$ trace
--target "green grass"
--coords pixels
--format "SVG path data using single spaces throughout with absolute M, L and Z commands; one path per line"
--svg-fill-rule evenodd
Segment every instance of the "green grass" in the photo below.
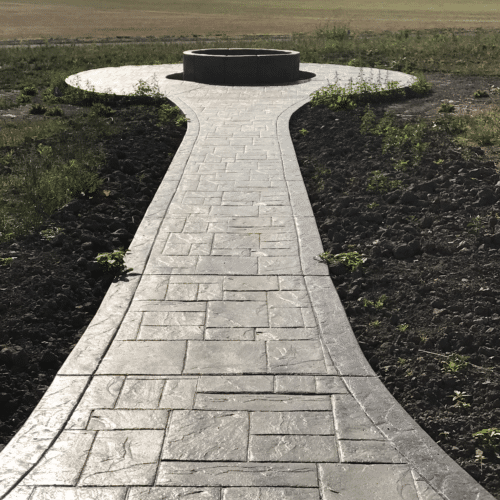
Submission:
M 28 104 L 32 113 L 44 117 L 36 122 L 27 120 L 0 120 L 0 219 L 0 241 L 7 241 L 36 229 L 54 212 L 80 193 L 92 194 L 100 190 L 101 182 L 96 172 L 104 157 L 99 145 L 101 137 L 117 135 L 121 132 L 112 121 L 112 106 L 120 97 L 67 86 L 64 81 L 69 75 L 95 68 L 130 65 L 181 64 L 183 51 L 197 48 L 231 46 L 229 39 L 209 43 L 169 45 L 152 42 L 138 45 L 108 46 L 95 45 L 29 48 L 21 47 L 0 50 L 0 88 L 4 91 L 19 91 L 17 98 L 0 98 L 0 110 Z M 325 26 L 309 34 L 293 33 L 291 41 L 276 41 L 261 39 L 254 42 L 237 42 L 240 47 L 282 48 L 301 51 L 301 63 L 338 64 L 400 71 L 414 75 L 419 79 L 410 89 L 417 95 L 424 95 L 430 88 L 425 79 L 425 72 L 446 72 L 457 75 L 497 76 L 500 72 L 497 62 L 500 56 L 500 34 L 478 30 L 473 37 L 458 37 L 450 31 L 440 34 L 434 30 L 417 32 L 417 38 L 409 38 L 407 30 L 392 33 L 387 32 L 368 39 L 361 39 L 352 30 L 349 36 L 347 28 Z M 363 81 L 341 89 L 335 82 L 311 94 L 311 105 L 349 110 L 360 105 L 367 105 L 365 132 L 376 133 L 384 136 L 384 148 L 393 150 L 409 144 L 417 161 L 425 149 L 422 139 L 427 128 L 435 124 L 423 122 L 400 129 L 393 125 L 389 116 L 376 125 L 370 115 L 369 102 L 402 98 L 403 91 L 389 82 L 370 85 Z M 450 106 L 443 105 L 441 118 L 435 123 L 464 145 L 500 145 L 500 109 L 471 116 L 450 116 Z M 186 119 L 178 109 L 169 107 L 157 90 L 141 83 L 129 105 L 152 106 L 158 112 L 158 121 L 173 121 L 179 127 L 185 126 Z M 377 172 L 373 172 L 372 180 L 366 189 L 384 190 L 393 188 Z M 60 104 L 71 104 L 86 108 L 70 119 L 61 112 Z M 484 89 L 475 89 L 470 97 L 484 98 Z M 394 165 L 395 170 L 410 168 L 406 161 Z M 49 138 L 58 145 L 51 148 L 42 143 Z M 44 104 L 32 104 L 35 96 L 40 98 Z M 93 127 L 82 127 L 90 122 Z

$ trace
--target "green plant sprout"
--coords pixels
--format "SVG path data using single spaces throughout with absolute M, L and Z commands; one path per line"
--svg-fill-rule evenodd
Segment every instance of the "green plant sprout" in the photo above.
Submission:
M 449 358 L 445 361 L 442 361 L 443 366 L 442 370 L 446 372 L 453 373 L 457 373 L 465 371 L 469 368 L 470 364 L 467 360 L 469 359 L 468 356 L 461 355 L 456 353 L 454 353 L 447 357 Z
M 394 167 L 394 170 L 399 171 L 406 171 L 409 161 L 405 161 L 401 160 L 399 162 L 398 161 Z
M 362 299 L 363 301 L 363 306 L 366 307 L 370 306 L 375 308 L 376 309 L 381 309 L 384 305 L 385 300 L 387 299 L 387 295 L 381 295 L 375 302 L 373 301 L 368 300 L 364 298 Z
M 370 209 L 370 210 L 375 208 L 379 206 L 379 204 L 375 202 L 372 203 L 366 206 Z
M 450 113 L 454 111 L 455 110 L 455 106 L 449 103 L 444 102 L 440 105 L 439 112 L 442 113 Z
M 0 266 L 4 266 L 9 265 L 11 264 L 14 258 L 10 257 L 11 258 L 0 258 Z
M 398 189 L 402 185 L 401 181 L 398 180 L 390 181 L 381 171 L 377 170 L 371 172 L 371 179 L 369 177 L 367 191 L 373 191 L 383 193 L 391 191 Z
M 407 324 L 401 324 L 397 326 L 397 329 L 402 332 L 406 331 L 409 327 L 409 325 Z
M 56 227 L 52 227 L 45 230 L 40 231 L 39 235 L 40 234 L 44 240 L 50 240 L 54 238 L 59 234 L 61 234 L 64 232 L 62 228 Z
M 419 334 L 419 338 L 421 342 L 422 343 L 424 344 L 429 338 L 429 336 L 424 333 L 420 333 L 422 334 Z
M 369 325 L 375 328 L 378 328 L 381 324 L 380 320 L 375 320 L 371 322 L 370 321 Z
M 185 124 L 189 119 L 183 115 L 179 108 L 175 106 L 175 107 L 167 105 L 168 104 L 164 104 L 160 106 L 159 114 L 159 118 L 160 122 L 175 122 L 176 126 L 180 126 Z
M 298 132 L 304 136 L 308 134 L 309 134 L 309 130 L 308 132 L 305 128 L 303 128 Z
M 482 451 L 489 455 L 493 455 L 498 459 L 500 459 L 500 428 L 490 428 L 486 429 L 483 429 L 471 435 L 479 442 L 479 446 L 481 446 Z
M 474 98 L 480 98 L 489 97 L 488 93 L 485 91 L 477 90 L 474 94 Z
M 103 253 L 99 254 L 96 258 L 96 262 L 102 266 L 108 272 L 109 272 L 115 276 L 118 276 L 122 274 L 133 270 L 133 268 L 126 268 L 124 261 L 124 256 L 129 250 L 124 251 L 123 247 L 111 253 Z
M 368 259 L 366 257 L 356 251 L 352 251 L 354 252 L 341 253 L 333 255 L 329 252 L 322 253 L 319 257 L 328 264 L 332 264 L 338 262 L 343 263 L 350 271 L 354 271 L 360 267 Z
M 451 406 L 454 407 L 465 409 L 470 407 L 471 405 L 465 401 L 465 397 L 466 398 L 471 396 L 469 395 L 464 392 L 455 390 L 453 395 L 447 397 L 451 397 L 454 404 Z

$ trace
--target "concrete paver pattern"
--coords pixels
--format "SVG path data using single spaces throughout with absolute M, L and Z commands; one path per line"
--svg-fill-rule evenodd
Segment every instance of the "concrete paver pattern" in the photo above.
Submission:
M 15 500 L 160 500 L 188 498 L 194 500 L 419 500 L 492 498 L 445 454 L 398 405 L 375 376 L 359 348 L 325 265 L 317 258 L 323 249 L 287 127 L 291 114 L 310 99 L 310 94 L 338 78 L 342 86 L 361 77 L 372 84 L 396 80 L 404 87 L 416 79 L 401 73 L 339 66 L 302 63 L 301 69 L 316 74 L 310 79 L 291 85 L 234 87 L 198 84 L 164 77 L 182 71 L 182 65 L 126 67 L 91 70 L 79 75 L 97 90 L 129 95 L 140 79 L 150 82 L 155 74 L 159 87 L 190 119 L 187 134 L 141 224 L 125 261 L 134 271 L 112 284 L 97 314 L 27 423 L 0 455 L 0 498 Z M 76 77 L 69 77 L 68 83 L 78 85 Z

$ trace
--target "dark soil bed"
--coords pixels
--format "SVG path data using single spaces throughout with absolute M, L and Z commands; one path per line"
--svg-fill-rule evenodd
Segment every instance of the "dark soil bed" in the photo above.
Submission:
M 419 165 L 413 165 L 411 155 L 405 152 L 401 158 L 409 162 L 406 171 L 395 172 L 390 154 L 382 154 L 382 136 L 360 134 L 363 107 L 347 112 L 305 105 L 292 116 L 289 127 L 324 245 L 332 255 L 355 250 L 368 258 L 354 273 L 342 264 L 331 263 L 331 275 L 367 359 L 396 399 L 439 445 L 483 486 L 500 500 L 500 459 L 471 434 L 484 429 L 500 427 L 500 301 L 500 235 L 494 214 L 500 214 L 500 178 L 493 162 L 486 162 L 479 147 L 468 161 L 444 132 L 435 132 L 424 140 L 430 144 Z M 116 108 L 115 123 L 127 127 L 118 137 L 102 140 L 107 159 L 101 170 L 109 196 L 82 197 L 60 210 L 44 228 L 59 226 L 64 232 L 52 239 L 43 239 L 38 232 L 24 239 L 0 245 L 0 258 L 16 257 L 11 266 L 0 266 L 0 414 L 0 449 L 7 444 L 33 410 L 67 356 L 93 318 L 113 278 L 93 262 L 98 253 L 127 248 L 170 163 L 169 153 L 174 154 L 182 141 L 185 126 L 180 131 L 172 125 L 158 128 L 155 108 Z M 446 75 L 429 75 L 429 81 L 451 81 L 437 86 L 427 109 L 439 107 L 439 100 L 472 95 Z M 407 116 L 425 114 L 424 101 L 416 99 L 395 104 L 373 104 L 371 108 L 379 121 L 388 109 Z M 369 175 L 375 169 L 387 174 L 388 179 L 401 181 L 405 187 L 384 193 L 366 191 Z M 472 79 L 467 80 L 475 90 L 500 83 L 499 79 Z M 465 369 L 451 353 L 467 356 Z M 486 458 L 480 463 L 475 450 L 482 449 Z M 454 390 L 467 394 L 453 402 Z M 445 363 L 459 371 L 445 371 Z M 481 220 L 468 227 L 477 215 Z

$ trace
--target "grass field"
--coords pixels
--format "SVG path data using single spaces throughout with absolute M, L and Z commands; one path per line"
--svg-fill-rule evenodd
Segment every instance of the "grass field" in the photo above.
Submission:
M 267 0 L 254 0 L 250 2 L 235 0 L 202 1 L 198 0 L 145 0 L 140 2 L 105 0 L 96 4 L 81 0 L 17 0 L 13 2 L 0 1 L 0 40 L 48 38 L 71 38 L 82 37 L 97 38 L 121 36 L 152 36 L 213 35 L 272 34 L 311 33 L 319 23 L 329 20 L 337 25 L 348 25 L 352 30 L 379 33 L 385 31 L 458 28 L 467 29 L 475 28 L 496 29 L 500 26 L 500 7 L 493 2 L 484 3 L 467 0 L 444 1 L 437 4 L 432 0 L 422 0 L 418 2 L 403 2 L 399 0 L 361 0 L 353 1 L 341 0 L 334 2 L 330 0 L 278 0 L 271 2 Z
M 136 45 L 76 46 L 0 49 L 0 91 L 18 91 L 17 99 L 0 98 L 0 111 L 28 105 L 36 98 L 41 102 L 32 105 L 29 112 L 44 118 L 35 121 L 27 119 L 0 119 L 0 241 L 7 241 L 33 230 L 50 214 L 96 183 L 95 172 L 101 160 L 99 153 L 99 134 L 117 134 L 108 118 L 110 114 L 107 108 L 117 100 L 117 96 L 94 93 L 66 86 L 65 79 L 70 75 L 93 68 L 128 65 L 181 64 L 184 50 L 206 47 L 204 42 L 189 45 L 150 43 Z M 500 34 L 480 31 L 473 36 L 457 37 L 452 31 L 442 34 L 420 31 L 412 39 L 408 30 L 382 34 L 372 38 L 361 39 L 344 27 L 328 26 L 316 28 L 316 33 L 306 37 L 295 34 L 291 41 L 260 40 L 256 42 L 238 42 L 238 46 L 298 50 L 303 63 L 335 64 L 395 70 L 420 76 L 419 87 L 425 89 L 425 72 L 441 72 L 462 75 L 500 76 Z M 500 146 L 500 125 L 498 109 L 469 116 L 447 116 L 445 128 L 467 144 Z M 158 106 L 160 118 L 177 117 L 177 112 L 160 107 L 166 102 L 143 88 L 136 104 Z M 344 90 L 333 87 L 321 96 L 324 105 L 350 102 Z M 60 108 L 66 105 L 81 106 L 79 117 L 68 118 Z M 93 136 L 83 137 L 78 132 L 89 119 L 92 123 Z M 61 146 L 46 149 L 39 141 L 49 138 Z M 209 45 L 213 47 L 231 46 L 230 40 L 220 40 Z M 72 179 L 64 183 L 60 179 Z

